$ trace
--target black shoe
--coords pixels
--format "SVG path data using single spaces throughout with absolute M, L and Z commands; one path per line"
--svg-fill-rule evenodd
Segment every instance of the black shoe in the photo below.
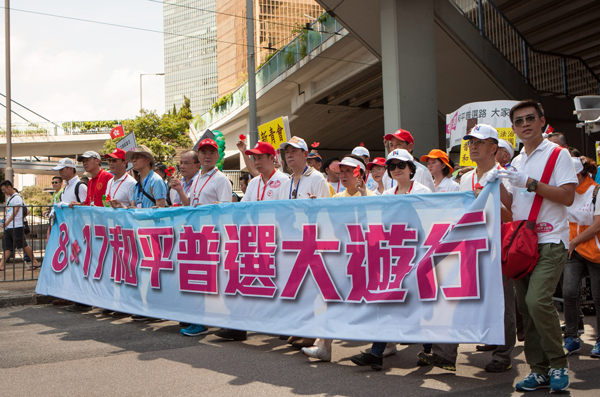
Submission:
M 179 322 L 179 326 L 185 328 L 189 328 L 187 327 L 191 326 L 191 323 Z
M 429 366 L 430 364 L 419 359 L 416 364 L 418 366 Z
M 110 309 L 103 309 L 102 312 L 102 314 L 107 315 L 109 315 L 113 313 L 114 311 Z
M 136 315 L 132 315 L 131 318 L 134 321 L 145 321 L 150 320 L 150 318 L 146 316 Z
M 362 353 L 362 354 L 354 356 L 350 358 L 353 363 L 360 366 L 371 366 L 372 369 L 378 371 L 382 370 L 382 365 L 383 359 L 374 355 L 370 353 Z
M 497 360 L 493 360 L 488 364 L 486 365 L 485 370 L 488 372 L 494 372 L 498 373 L 499 372 L 503 372 L 511 369 L 513 364 L 509 363 L 509 364 L 502 363 Z
M 131 315 L 127 313 L 114 311 L 112 314 L 113 317 L 117 318 L 121 318 L 126 317 Z
M 230 329 L 222 328 L 216 332 L 215 335 L 222 338 L 237 341 L 243 341 L 247 339 L 247 331 L 236 330 Z
M 286 342 L 289 338 L 289 336 L 281 335 L 279 337 L 280 340 L 286 340 Z
M 74 312 L 87 312 L 92 310 L 93 308 L 92 306 L 76 303 L 74 304 L 65 308 L 67 311 Z
M 497 347 L 497 345 L 477 345 L 476 348 L 477 351 L 492 351 L 496 349 Z
M 449 360 L 445 359 L 438 355 L 434 353 L 428 353 L 422 352 L 418 354 L 419 360 L 430 365 L 433 365 L 440 368 L 450 371 L 456 371 L 455 363 L 450 362 Z

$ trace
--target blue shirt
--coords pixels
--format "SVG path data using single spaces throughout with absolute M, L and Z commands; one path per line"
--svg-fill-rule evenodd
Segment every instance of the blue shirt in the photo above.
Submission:
M 150 171 L 150 173 L 133 187 L 133 200 L 137 207 L 140 202 L 141 204 L 141 208 L 150 208 L 156 205 L 142 192 L 142 188 L 149 196 L 153 197 L 155 201 L 166 198 L 167 188 L 166 182 L 157 174 L 153 171 Z
M 596 176 L 595 177 L 595 182 L 600 184 L 600 172 L 597 172 Z

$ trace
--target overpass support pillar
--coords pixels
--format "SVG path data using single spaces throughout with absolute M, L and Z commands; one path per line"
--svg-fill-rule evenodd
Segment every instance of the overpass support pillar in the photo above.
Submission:
M 434 9 L 433 0 L 380 0 L 382 49 L 382 66 L 384 109 L 384 133 L 392 133 L 401 128 L 410 131 L 415 139 L 414 156 L 425 154 L 438 146 L 438 120 L 434 22 Z

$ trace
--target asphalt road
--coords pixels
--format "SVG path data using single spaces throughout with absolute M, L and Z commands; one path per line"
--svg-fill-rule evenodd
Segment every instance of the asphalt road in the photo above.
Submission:
M 169 321 L 137 322 L 104 316 L 99 309 L 84 314 L 67 312 L 64 308 L 50 305 L 10 306 L 0 309 L 0 396 L 142 395 L 277 396 L 283 395 L 366 396 L 410 395 L 425 396 L 443 394 L 447 396 L 455 395 L 500 396 L 521 394 L 514 391 L 514 384 L 529 372 L 524 360 L 522 343 L 516 347 L 512 370 L 498 374 L 486 373 L 483 368 L 491 358 L 491 353 L 476 352 L 473 345 L 461 345 L 457 373 L 436 368 L 415 366 L 421 345 L 398 345 L 398 354 L 384 360 L 384 371 L 376 372 L 367 367 L 356 367 L 348 358 L 371 346 L 362 342 L 334 341 L 332 363 L 324 363 L 306 357 L 275 336 L 251 333 L 245 342 L 225 341 L 213 335 L 216 328 L 211 328 L 211 334 L 193 338 L 180 336 L 178 323 Z M 596 333 L 590 324 L 595 321 L 595 317 L 586 317 L 586 332 L 581 354 L 570 357 L 571 377 L 571 396 L 598 396 L 600 388 L 600 360 L 588 357 Z M 534 396 L 548 394 L 548 389 L 527 393 Z

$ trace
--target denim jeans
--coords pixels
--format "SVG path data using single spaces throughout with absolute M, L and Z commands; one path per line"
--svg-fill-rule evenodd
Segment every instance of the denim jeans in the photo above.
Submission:
M 578 338 L 579 301 L 580 301 L 581 282 L 582 278 L 589 274 L 591 282 L 591 290 L 595 307 L 597 311 L 600 307 L 600 264 L 591 262 L 581 256 L 575 251 L 567 262 L 564 269 L 563 291 L 564 307 L 564 311 L 566 326 L 565 333 L 566 337 Z M 600 333 L 600 314 L 596 313 L 596 331 Z M 598 334 L 596 340 L 600 341 Z

